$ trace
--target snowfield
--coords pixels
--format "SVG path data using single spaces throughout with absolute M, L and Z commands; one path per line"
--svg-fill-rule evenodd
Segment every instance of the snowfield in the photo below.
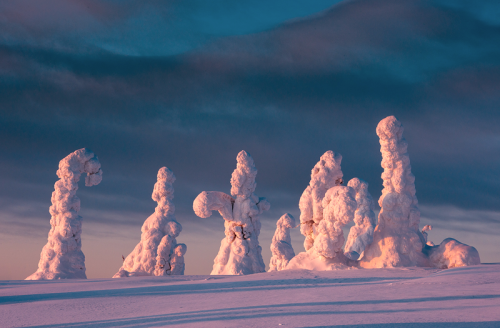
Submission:
M 477 266 L 462 267 L 444 270 L 428 268 L 359 269 L 327 271 L 288 270 L 239 276 L 145 276 L 126 279 L 63 280 L 53 281 L 0 281 L 0 327 L 34 326 L 67 327 L 146 327 L 169 326 L 203 327 L 308 327 L 345 325 L 375 327 L 418 327 L 423 323 L 428 327 L 500 327 L 500 264 L 485 264 Z

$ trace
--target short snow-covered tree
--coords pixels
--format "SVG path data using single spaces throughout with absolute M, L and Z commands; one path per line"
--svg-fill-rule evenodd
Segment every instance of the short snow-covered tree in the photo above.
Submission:
M 48 236 L 48 241 L 42 250 L 37 271 L 25 279 L 28 280 L 44 280 L 73 278 L 78 279 L 86 279 L 85 257 L 81 249 L 82 218 L 78 213 L 80 209 L 80 201 L 76 194 L 78 187 L 78 182 L 82 173 L 87 173 L 85 180 L 85 186 L 93 186 L 99 184 L 102 180 L 101 164 L 93 152 L 88 149 L 82 148 L 70 154 L 60 161 L 57 175 L 60 179 L 55 184 L 55 189 L 52 195 L 52 205 L 50 209 L 51 218 L 50 222 L 51 226 Z
M 358 178 L 353 178 L 348 182 L 348 186 L 354 189 L 356 193 L 357 208 L 355 214 L 354 221 L 355 225 L 351 227 L 344 249 L 344 254 L 349 258 L 356 261 L 363 252 L 367 245 L 371 244 L 373 240 L 373 234 L 376 222 L 375 223 L 374 203 L 373 199 L 368 190 L 368 183 Z
M 174 194 L 173 184 L 176 178 L 173 172 L 166 167 L 162 167 L 158 172 L 157 179 L 152 196 L 152 199 L 158 203 L 154 213 L 146 219 L 141 229 L 141 240 L 130 254 L 125 259 L 122 266 L 113 278 L 125 277 L 139 275 L 155 275 L 155 269 L 158 263 L 163 266 L 163 271 L 157 269 L 158 275 L 169 274 L 171 257 L 177 244 L 176 239 L 182 230 L 182 226 L 176 221 L 175 214 L 175 207 L 173 202 Z
M 284 269 L 288 263 L 295 255 L 291 242 L 290 229 L 295 228 L 295 221 L 294 217 L 290 213 L 285 213 L 276 223 L 277 227 L 270 247 L 272 255 L 269 266 L 269 272 L 274 271 L 280 271 Z
M 214 261 L 212 275 L 238 275 L 264 272 L 265 268 L 258 239 L 261 227 L 259 215 L 270 208 L 269 202 L 264 198 L 260 198 L 255 195 L 257 169 L 251 156 L 246 151 L 241 151 L 237 156 L 237 167 L 232 174 L 231 181 L 231 193 L 232 197 L 222 192 L 210 191 L 204 191 L 197 196 L 193 203 L 193 208 L 196 215 L 202 218 L 209 218 L 214 210 L 218 211 L 224 220 L 226 237 L 222 240 L 219 252 Z
M 310 249 L 295 256 L 289 263 L 286 269 L 330 270 L 342 268 L 352 265 L 351 261 L 345 256 L 342 248 L 345 240 L 342 228 L 354 219 L 354 214 L 356 210 L 356 193 L 351 187 L 345 186 L 335 186 L 328 190 L 322 200 L 323 214 L 323 218 L 314 229 L 316 234 L 313 245 Z
M 299 202 L 300 213 L 301 232 L 306 238 L 304 242 L 304 247 L 307 251 L 313 246 L 315 238 L 317 234 L 317 228 L 323 217 L 323 210 L 322 201 L 326 193 L 330 188 L 342 184 L 342 180 L 343 174 L 341 170 L 342 155 L 329 150 L 322 155 L 319 162 L 315 165 L 311 172 L 311 179 L 309 185 L 305 190 L 302 195 Z

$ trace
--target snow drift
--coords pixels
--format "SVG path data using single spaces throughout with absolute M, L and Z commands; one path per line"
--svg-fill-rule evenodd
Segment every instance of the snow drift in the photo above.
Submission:
M 255 195 L 257 169 L 251 156 L 246 151 L 241 151 L 237 156 L 237 167 L 232 174 L 231 181 L 231 196 L 221 192 L 211 191 L 204 191 L 197 196 L 193 203 L 193 209 L 196 215 L 202 218 L 209 218 L 214 210 L 218 211 L 224 220 L 226 237 L 222 240 L 219 252 L 214 261 L 212 275 L 238 275 L 264 272 L 265 268 L 258 239 L 261 227 L 259 215 L 270 208 L 269 202 L 264 198 L 260 198 Z
M 101 164 L 93 152 L 86 148 L 82 148 L 70 154 L 60 161 L 57 175 L 60 179 L 55 184 L 51 199 L 52 205 L 50 209 L 51 218 L 50 222 L 51 226 L 48 236 L 48 241 L 42 250 L 37 271 L 25 279 L 27 280 L 62 279 L 75 278 L 73 279 L 86 279 L 85 257 L 81 249 L 82 217 L 78 215 L 80 208 L 80 201 L 76 194 L 81 173 L 87 173 L 85 180 L 85 185 L 90 187 L 99 184 L 102 180 Z
M 368 183 L 357 178 L 353 178 L 348 182 L 348 186 L 354 189 L 356 193 L 356 200 L 357 206 L 354 219 L 355 224 L 350 230 L 347 241 L 344 248 L 344 254 L 349 258 L 353 260 L 357 260 L 363 252 L 366 247 L 373 242 L 373 234 L 376 222 L 375 221 L 374 205 L 372 197 L 368 190 Z
M 151 198 L 158 203 L 154 213 L 146 219 L 141 229 L 141 240 L 130 254 L 125 259 L 122 266 L 113 278 L 143 275 L 158 275 L 183 274 L 184 270 L 184 263 L 183 256 L 186 250 L 186 245 L 180 246 L 183 251 L 175 252 L 177 245 L 176 239 L 182 230 L 182 226 L 175 220 L 175 207 L 173 202 L 174 194 L 173 184 L 176 178 L 173 172 L 166 167 L 162 167 L 158 172 L 157 181 L 154 186 L 154 190 Z M 176 262 L 177 268 L 174 274 L 172 262 Z
M 290 261 L 295 255 L 291 242 L 290 229 L 295 228 L 295 221 L 294 217 L 290 213 L 285 213 L 276 223 L 277 227 L 270 247 L 272 253 L 272 257 L 271 257 L 268 271 L 280 271 L 284 269 Z

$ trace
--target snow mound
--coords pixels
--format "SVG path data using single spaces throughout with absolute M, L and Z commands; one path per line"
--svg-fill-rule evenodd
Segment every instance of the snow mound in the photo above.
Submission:
M 302 195 L 299 202 L 299 206 L 301 213 L 300 218 L 301 228 L 301 232 L 306 238 L 304 242 L 304 247 L 307 251 L 313 246 L 317 233 L 316 229 L 323 218 L 323 208 L 322 201 L 327 191 L 334 186 L 342 184 L 342 180 L 343 174 L 341 170 L 342 155 L 329 150 L 322 155 L 319 162 L 315 165 L 311 172 L 311 179 L 309 185 L 305 190 Z
M 356 193 L 356 200 L 357 206 L 354 219 L 355 224 L 350 230 L 347 241 L 344 248 L 344 254 L 349 258 L 353 260 L 357 260 L 359 256 L 369 244 L 371 244 L 373 240 L 373 234 L 376 222 L 375 221 L 374 204 L 373 199 L 368 190 L 368 183 L 358 178 L 353 178 L 348 182 L 348 186 L 354 189 Z
M 203 218 L 210 217 L 212 211 L 217 210 L 224 219 L 226 237 L 222 240 L 219 252 L 214 261 L 212 275 L 240 275 L 263 272 L 266 270 L 261 254 L 261 249 L 258 239 L 261 227 L 259 215 L 270 208 L 269 202 L 264 198 L 260 198 L 255 195 L 257 169 L 252 158 L 247 152 L 241 151 L 237 156 L 237 166 L 231 177 L 231 193 L 233 197 L 221 192 L 205 191 L 198 195 L 193 203 L 193 209 L 196 215 Z
M 272 255 L 269 266 L 269 272 L 274 271 L 280 271 L 284 269 L 290 261 L 295 255 L 292 244 L 291 245 L 290 229 L 295 228 L 295 219 L 290 213 L 285 213 L 276 223 L 277 227 L 270 247 Z
M 430 260 L 432 266 L 437 268 L 444 269 L 465 266 L 476 265 L 480 265 L 480 259 L 478 251 L 473 247 L 462 243 L 452 238 L 446 238 L 440 245 L 428 248 L 427 252 L 428 252 Z
M 158 204 L 153 214 L 146 219 L 141 229 L 141 240 L 130 254 L 125 259 L 122 266 L 113 278 L 148 275 L 164 275 L 173 274 L 171 267 L 172 256 L 177 245 L 176 239 L 182 230 L 182 226 L 176 221 L 175 214 L 175 207 L 173 202 L 174 194 L 173 184 L 176 178 L 173 172 L 166 167 L 162 167 L 158 172 L 157 181 L 154 186 L 152 197 Z M 184 261 L 179 259 L 179 263 Z
M 60 179 L 54 185 L 55 190 L 52 194 L 50 211 L 51 217 L 51 228 L 48 235 L 48 241 L 42 250 L 37 271 L 25 279 L 28 280 L 40 280 L 63 279 L 86 279 L 85 257 L 81 249 L 82 217 L 78 215 L 80 208 L 80 201 L 76 194 L 81 173 L 87 173 L 85 180 L 85 185 L 90 187 L 99 184 L 102 180 L 102 174 L 101 165 L 97 157 L 90 149 L 82 148 L 70 154 L 60 161 L 57 175 Z

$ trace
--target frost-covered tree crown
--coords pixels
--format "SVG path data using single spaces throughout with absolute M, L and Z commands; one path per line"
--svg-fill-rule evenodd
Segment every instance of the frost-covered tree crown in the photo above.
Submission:
M 82 173 L 87 173 L 85 180 L 85 186 L 93 186 L 99 184 L 102 180 L 102 174 L 101 165 L 97 157 L 90 149 L 82 148 L 70 154 L 60 161 L 57 175 L 60 179 L 55 184 L 51 199 L 52 205 L 49 210 L 51 215 L 51 229 L 48 236 L 48 241 L 42 250 L 37 271 L 25 279 L 29 280 L 52 279 L 65 279 L 69 278 L 86 279 L 85 257 L 81 249 L 81 239 L 82 217 L 78 215 L 80 208 L 80 201 L 76 194 L 78 187 L 78 182 Z

